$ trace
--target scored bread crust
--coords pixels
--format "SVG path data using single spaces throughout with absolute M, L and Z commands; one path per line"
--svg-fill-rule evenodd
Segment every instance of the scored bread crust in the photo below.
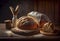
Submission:
M 48 22 L 47 23 L 46 22 L 40 30 L 40 33 L 46 35 L 55 35 L 57 33 L 54 33 L 55 29 L 54 27 L 56 27 L 52 24 L 54 23 Z
M 38 28 L 39 27 L 39 23 L 38 20 L 33 17 L 29 16 L 24 16 L 22 17 L 21 17 L 17 20 L 16 25 L 18 28 L 26 30 L 34 30 Z M 28 28 L 26 25 L 25 29 L 22 25 L 23 22 L 27 20 L 34 22 L 32 23 L 34 24 L 30 26 L 32 27 L 28 26 Z M 22 27 L 21 28 L 21 26 L 22 26 Z

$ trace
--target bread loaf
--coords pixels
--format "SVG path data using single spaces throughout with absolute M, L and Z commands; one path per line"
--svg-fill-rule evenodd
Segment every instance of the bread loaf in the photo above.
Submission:
M 19 29 L 28 30 L 34 30 L 38 28 L 38 22 L 35 18 L 28 16 L 24 16 L 20 18 L 19 18 L 17 22 L 17 26 Z

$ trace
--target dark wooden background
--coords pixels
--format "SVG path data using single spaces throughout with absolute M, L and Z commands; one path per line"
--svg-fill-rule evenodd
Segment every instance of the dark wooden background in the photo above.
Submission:
M 18 15 L 18 18 L 22 16 L 27 14 L 28 13 L 32 11 L 36 11 L 46 14 L 51 20 L 55 25 L 60 25 L 60 16 L 59 12 L 60 14 L 60 9 L 59 0 L 4 0 L 6 1 L 2 0 L 0 2 L 0 22 L 4 22 L 4 20 L 9 19 L 13 18 L 12 17 L 11 10 L 10 12 L 9 6 L 13 6 L 15 8 L 18 3 L 20 6 L 20 11 Z

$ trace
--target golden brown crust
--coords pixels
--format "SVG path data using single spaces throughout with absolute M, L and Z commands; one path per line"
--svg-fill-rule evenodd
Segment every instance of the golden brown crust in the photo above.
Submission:
M 34 18 L 29 16 L 24 16 L 20 18 L 19 19 L 17 22 L 17 27 L 21 29 L 28 30 L 33 30 L 37 29 L 38 25 L 39 25 L 38 21 Z M 23 23 L 28 22 L 28 25 L 27 25 Z M 30 23 L 29 24 L 29 22 L 30 22 Z M 24 24 L 24 25 L 23 26 L 23 24 Z
M 54 29 L 55 31 L 53 23 L 48 22 L 46 23 L 42 26 L 42 27 L 40 31 L 40 33 L 47 35 L 53 35 L 54 33 Z

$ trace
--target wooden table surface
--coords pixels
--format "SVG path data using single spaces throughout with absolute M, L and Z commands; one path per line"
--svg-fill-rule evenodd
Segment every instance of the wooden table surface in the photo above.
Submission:
M 38 33 L 40 34 L 30 36 L 26 36 L 14 34 L 12 31 L 8 30 L 6 30 L 6 27 L 4 23 L 0 23 L 0 39 L 43 39 L 41 40 L 46 39 L 44 40 L 49 39 L 49 40 L 54 39 L 52 40 L 59 39 L 60 41 L 60 36 L 46 36 L 42 34 Z M 8 32 L 8 33 L 7 34 L 7 32 Z

